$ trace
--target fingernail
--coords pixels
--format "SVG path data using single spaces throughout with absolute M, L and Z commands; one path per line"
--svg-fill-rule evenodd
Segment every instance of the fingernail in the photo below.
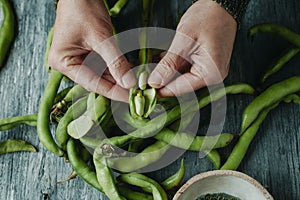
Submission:
M 123 87 L 128 88 L 132 88 L 136 83 L 136 79 L 133 73 L 131 72 L 133 71 L 128 71 L 122 78 L 122 83 Z
M 155 88 L 157 88 L 161 86 L 163 76 L 162 78 L 161 75 L 159 73 L 155 73 L 155 72 L 151 74 L 148 81 L 149 85 Z

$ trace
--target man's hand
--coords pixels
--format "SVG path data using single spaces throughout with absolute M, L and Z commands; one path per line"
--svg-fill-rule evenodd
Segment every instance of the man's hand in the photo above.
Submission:
M 129 71 L 132 66 L 122 54 L 118 48 L 112 36 L 112 23 L 103 1 L 97 0 L 60 0 L 57 7 L 57 13 L 54 31 L 53 40 L 49 54 L 49 63 L 52 68 L 61 72 L 90 91 L 98 93 L 115 100 L 124 101 L 128 101 L 128 89 L 135 85 L 135 76 Z M 83 62 L 87 55 L 94 51 L 100 55 L 109 67 L 104 71 L 105 65 L 96 67 L 102 68 L 104 72 L 102 78 L 93 70 L 87 66 Z
M 217 3 L 211 0 L 199 0 L 191 6 L 183 16 L 177 28 L 176 34 L 170 48 L 151 74 L 148 80 L 149 84 L 153 87 L 160 88 L 158 91 L 159 95 L 163 97 L 177 95 L 196 90 L 207 85 L 216 84 L 222 82 L 227 75 L 237 28 L 237 23 L 231 15 Z M 177 71 L 182 74 L 176 75 Z

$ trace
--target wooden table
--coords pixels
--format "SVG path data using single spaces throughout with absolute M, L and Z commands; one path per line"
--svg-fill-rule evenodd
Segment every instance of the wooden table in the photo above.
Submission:
M 55 10 L 51 0 L 12 0 L 17 17 L 17 35 L 7 63 L 0 73 L 0 118 L 4 118 L 37 112 L 41 96 L 43 92 L 48 79 L 48 74 L 43 65 L 43 59 L 47 34 L 55 19 Z M 0 137 L 1 141 L 11 138 L 29 141 L 39 149 L 39 153 L 17 153 L 0 156 L 0 199 L 20 200 L 27 199 L 49 199 L 53 200 L 72 199 L 104 199 L 106 198 L 79 178 L 57 186 L 56 182 L 66 178 L 72 171 L 71 167 L 61 159 L 45 150 L 38 139 L 35 127 L 21 126 L 9 131 L 1 132 Z M 261 182 L 276 199 L 300 199 L 300 105 L 288 104 L 281 104 L 278 108 L 270 113 L 260 129 L 239 169 Z M 248 28 L 257 23 L 272 22 L 284 25 L 300 33 L 300 1 L 294 0 L 251 0 L 241 28 L 238 32 L 229 75 L 224 83 L 231 83 L 240 81 L 247 82 L 253 85 L 257 85 L 257 79 L 273 58 L 277 56 L 290 45 L 282 39 L 275 36 L 263 34 L 258 35 L 252 44 L 246 38 Z M 224 130 L 226 132 L 238 133 L 240 125 L 242 111 L 252 98 L 246 95 L 228 96 L 227 103 L 227 115 Z M 159 2 L 156 6 L 156 24 L 165 27 L 174 27 L 176 19 L 171 17 L 177 15 L 177 9 L 184 10 L 190 2 L 186 2 L 182 5 L 176 1 L 167 0 Z M 212 165 L 206 158 L 198 159 L 198 153 L 188 153 L 184 155 L 186 161 L 187 173 L 185 180 L 198 173 L 213 169 Z M 268 81 L 267 85 L 294 75 L 300 75 L 299 65 L 300 61 L 299 55 L 282 70 Z M 139 23 L 134 21 L 134 5 L 140 5 L 137 0 L 132 0 L 120 18 L 116 19 L 123 27 L 137 27 Z M 174 172 L 179 166 L 179 160 L 167 168 L 151 174 L 155 178 L 161 180 Z

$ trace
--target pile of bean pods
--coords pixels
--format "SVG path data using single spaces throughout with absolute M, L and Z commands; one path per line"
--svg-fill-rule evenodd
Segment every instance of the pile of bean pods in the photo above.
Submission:
M 59 90 L 64 75 L 54 70 L 50 70 L 50 77 L 41 101 L 38 113 L 29 115 L 5 119 L 0 119 L 0 131 L 8 130 L 22 124 L 36 126 L 39 139 L 47 150 L 66 160 L 73 168 L 72 178 L 78 176 L 93 187 L 104 193 L 112 200 L 125 199 L 139 200 L 144 199 L 164 200 L 172 197 L 170 192 L 180 185 L 185 173 L 185 165 L 183 159 L 177 172 L 165 180 L 155 180 L 141 173 L 144 169 L 159 161 L 172 147 L 192 151 L 203 151 L 212 162 L 216 169 L 229 169 L 236 170 L 240 164 L 259 127 L 270 111 L 279 105 L 281 101 L 300 103 L 300 98 L 296 93 L 300 91 L 300 76 L 295 76 L 272 85 L 255 97 L 243 112 L 241 129 L 237 135 L 228 133 L 211 136 L 193 135 L 189 133 L 188 127 L 192 120 L 195 112 L 230 94 L 248 94 L 253 95 L 255 91 L 252 86 L 244 83 L 239 83 L 228 85 L 224 88 L 215 90 L 209 93 L 204 89 L 196 92 L 196 104 L 186 101 L 180 104 L 175 97 L 157 99 L 155 89 L 149 87 L 145 82 L 148 71 L 147 65 L 150 61 L 150 50 L 141 49 L 139 56 L 140 63 L 144 65 L 138 73 L 139 84 L 131 90 L 130 105 L 110 100 L 101 95 L 89 92 L 80 86 L 76 85 Z M 300 36 L 284 27 L 271 24 L 263 24 L 252 27 L 249 33 L 251 37 L 258 32 L 271 32 L 281 36 L 295 45 L 294 47 L 275 62 L 262 78 L 263 82 L 271 75 L 279 70 L 285 63 L 299 52 L 300 44 Z M 37 151 L 34 147 L 27 142 L 14 140 L 8 140 L 0 144 L 0 154 L 21 151 Z M 234 138 L 238 138 L 226 162 L 222 165 L 218 151 L 232 142 Z M 110 11 L 111 15 L 116 16 L 126 4 L 127 0 L 120 0 Z M 144 18 L 150 17 L 152 0 L 143 0 Z M 50 30 L 47 46 L 47 50 L 51 45 L 52 35 Z M 55 134 L 50 133 L 52 125 L 56 127 Z M 45 64 L 48 67 L 46 51 Z M 143 20 L 148 23 L 152 20 Z M 143 34 L 140 38 L 146 38 Z
M 197 96 L 198 102 L 196 107 L 189 107 L 189 101 L 180 106 L 174 98 L 158 100 L 156 105 L 162 106 L 166 112 L 161 113 L 161 109 L 154 109 L 151 113 L 156 115 L 152 119 L 146 118 L 134 118 L 129 111 L 129 106 L 123 103 L 114 102 L 100 95 L 86 91 L 79 85 L 57 92 L 63 75 L 51 69 L 51 75 L 41 102 L 37 120 L 37 129 L 39 138 L 46 149 L 59 156 L 64 157 L 70 162 L 76 174 L 94 187 L 103 192 L 111 199 L 168 199 L 165 190 L 173 189 L 180 184 L 184 174 L 184 166 L 183 162 L 178 172 L 160 184 L 142 174 L 136 172 L 158 161 L 172 146 L 193 151 L 204 151 L 213 150 L 207 153 L 218 169 L 220 162 L 219 156 L 214 150 L 227 146 L 234 138 L 233 134 L 225 133 L 214 136 L 193 136 L 183 129 L 177 133 L 176 125 L 182 123 L 188 125 L 189 121 L 183 122 L 186 118 L 182 119 L 182 107 L 189 108 L 186 114 L 192 113 L 192 111 L 200 109 L 228 94 L 253 94 L 254 90 L 250 85 L 242 83 L 230 85 L 209 94 L 201 93 Z M 140 191 L 129 191 L 126 185 L 136 185 L 146 192 L 145 194 Z M 51 120 L 57 124 L 54 140 L 50 131 Z M 126 124 L 126 130 L 121 130 L 116 127 L 116 120 L 120 123 Z M 215 145 L 212 147 L 203 145 L 203 140 L 210 141 Z M 111 171 L 117 171 L 120 175 L 115 179 Z M 89 163 L 95 166 L 90 168 Z M 135 153 L 133 157 L 129 152 Z M 65 90 L 69 91 L 64 95 Z

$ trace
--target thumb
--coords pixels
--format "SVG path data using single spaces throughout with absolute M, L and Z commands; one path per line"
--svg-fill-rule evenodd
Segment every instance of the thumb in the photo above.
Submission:
M 107 65 L 111 74 L 116 81 L 118 85 L 122 86 L 124 88 L 129 88 L 133 87 L 136 83 L 136 80 L 134 75 L 131 69 L 133 65 L 129 62 L 119 49 L 116 44 L 113 36 L 103 41 L 99 40 L 102 41 L 96 45 L 93 49 L 96 52 L 103 58 Z
M 148 82 L 150 86 L 155 88 L 159 88 L 163 87 L 168 84 L 175 75 L 176 73 L 189 64 L 185 59 L 180 56 L 170 52 L 167 52 L 162 59 L 158 64 L 150 75 L 148 81 Z

